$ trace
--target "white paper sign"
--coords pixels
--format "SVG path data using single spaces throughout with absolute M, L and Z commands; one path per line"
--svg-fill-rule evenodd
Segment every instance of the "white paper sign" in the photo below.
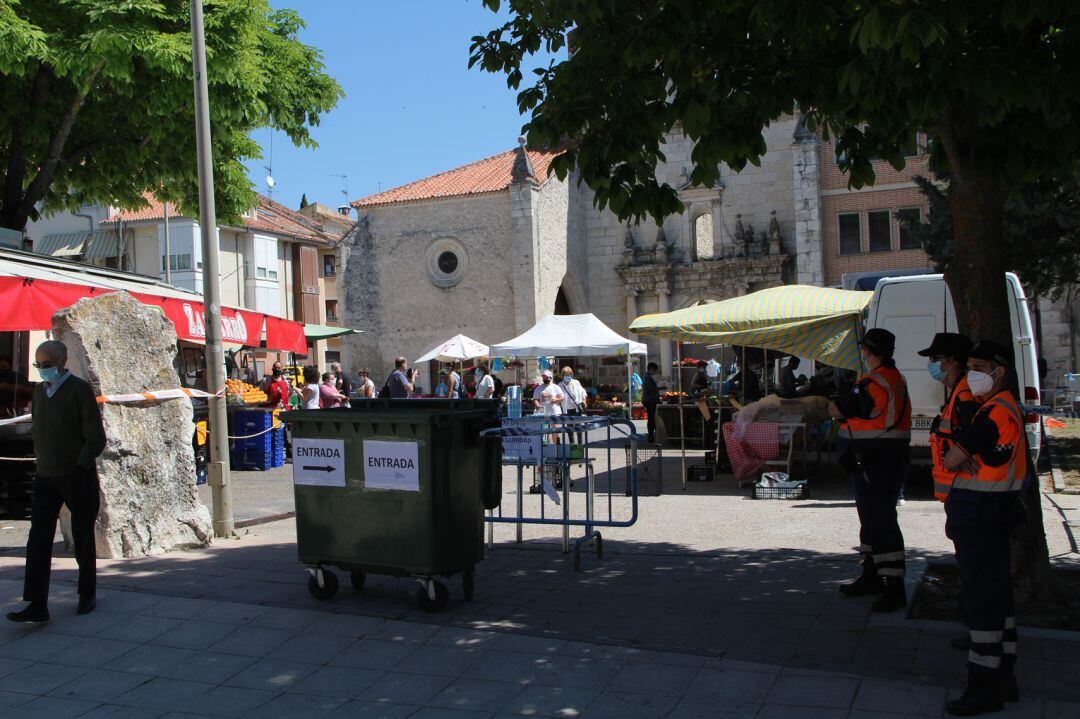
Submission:
M 524 434 L 518 435 L 508 434 L 503 436 L 503 456 L 538 461 L 542 450 L 542 434 Z M 537 429 L 539 420 L 528 418 L 513 419 L 505 418 L 502 425 L 504 429 L 518 430 Z
M 319 439 L 293 438 L 293 475 L 295 484 L 334 487 L 346 487 L 345 466 L 345 441 L 340 439 Z
M 419 477 L 418 443 L 407 441 L 391 441 L 365 440 L 363 444 L 364 448 L 363 466 L 364 470 L 364 484 L 367 489 L 384 489 L 420 492 Z

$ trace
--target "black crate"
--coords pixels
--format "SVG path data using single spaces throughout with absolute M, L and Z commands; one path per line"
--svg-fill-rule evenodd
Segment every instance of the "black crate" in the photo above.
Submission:
M 751 489 L 750 499 L 765 499 L 798 500 L 809 499 L 810 495 L 808 482 L 792 488 L 765 487 L 754 484 Z
M 699 464 L 697 465 L 691 465 L 686 469 L 687 474 L 686 476 L 687 482 L 712 481 L 715 477 L 715 464 Z

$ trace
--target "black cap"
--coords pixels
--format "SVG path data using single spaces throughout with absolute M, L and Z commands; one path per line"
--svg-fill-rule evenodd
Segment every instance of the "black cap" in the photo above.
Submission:
M 865 334 L 859 344 L 864 346 L 875 355 L 881 357 L 892 357 L 895 347 L 895 335 L 889 331 L 882 328 L 870 328 Z
M 1012 362 L 1012 353 L 1010 349 L 999 343 L 988 340 L 980 340 L 975 343 L 974 346 L 968 354 L 969 358 L 988 360 L 1003 366 L 1011 366 Z
M 916 353 L 923 357 L 941 356 L 966 358 L 972 347 L 972 341 L 967 337 L 959 333 L 944 332 L 935 334 L 929 347 Z

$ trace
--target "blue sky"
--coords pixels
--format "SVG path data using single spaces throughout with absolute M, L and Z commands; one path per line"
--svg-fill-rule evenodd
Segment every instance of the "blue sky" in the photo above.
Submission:
M 296 148 L 282 133 L 273 133 L 273 199 L 296 208 L 303 192 L 310 199 L 335 207 L 343 202 L 344 179 L 333 175 L 348 174 L 349 200 L 390 188 L 512 148 L 524 121 L 516 109 L 515 94 L 505 86 L 505 77 L 467 68 L 470 38 L 494 28 L 501 20 L 475 0 L 271 0 L 272 6 L 296 8 L 308 25 L 300 39 L 322 50 L 328 73 L 340 83 L 346 96 L 312 133 L 320 147 L 314 150 Z M 270 165 L 271 131 L 259 130 L 253 137 L 263 148 L 264 160 L 249 162 L 249 174 L 258 191 L 266 193 L 264 165 Z

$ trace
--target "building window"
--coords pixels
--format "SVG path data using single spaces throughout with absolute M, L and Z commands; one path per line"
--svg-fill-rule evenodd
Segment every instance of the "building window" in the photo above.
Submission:
M 693 227 L 695 258 L 699 260 L 708 260 L 714 258 L 714 243 L 713 220 L 711 213 L 704 213 L 695 218 Z
M 171 272 L 182 271 L 188 271 L 192 269 L 192 255 L 188 254 L 182 254 L 178 255 L 169 255 L 169 269 Z M 165 259 L 162 255 L 162 272 L 164 272 L 165 266 Z
M 891 251 L 891 213 L 887 210 L 867 212 L 868 227 L 869 251 Z
M 340 351 L 325 351 L 324 355 L 325 365 L 328 369 L 330 365 L 336 363 L 340 363 L 341 359 L 341 355 Z
M 326 323 L 336 323 L 338 320 L 338 305 L 337 300 L 326 300 L 325 305 Z
M 447 239 L 440 239 L 429 245 L 426 254 L 426 262 L 429 276 L 432 282 L 438 287 L 447 289 L 459 283 L 468 271 L 468 256 L 463 245 L 455 240 Z
M 323 278 L 331 278 L 336 276 L 336 255 L 331 254 L 327 254 L 322 256 L 323 266 Z
M 256 279 L 266 279 L 274 281 L 278 280 L 277 253 L 277 242 L 272 238 L 254 236 L 255 274 Z
M 917 240 L 907 228 L 907 226 L 922 222 L 922 208 L 904 208 L 897 211 L 897 216 L 899 227 L 899 247 L 901 250 L 908 249 L 922 249 L 920 242 Z
M 850 254 L 856 254 L 861 252 L 861 241 L 860 218 L 859 213 L 847 213 L 838 215 L 839 241 L 839 252 L 841 255 Z

